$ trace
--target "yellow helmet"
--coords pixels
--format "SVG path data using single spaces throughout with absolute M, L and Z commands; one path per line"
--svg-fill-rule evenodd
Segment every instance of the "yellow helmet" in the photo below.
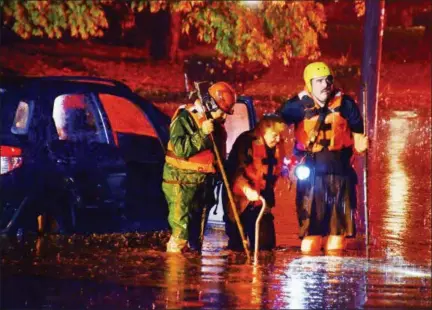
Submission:
M 321 77 L 332 75 L 332 73 L 329 67 L 323 62 L 314 62 L 309 64 L 305 67 L 303 77 L 305 82 L 306 88 L 308 92 L 312 91 L 311 79 Z

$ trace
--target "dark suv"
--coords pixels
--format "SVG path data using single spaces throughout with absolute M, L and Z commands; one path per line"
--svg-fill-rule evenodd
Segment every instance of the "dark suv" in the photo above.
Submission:
M 168 139 L 169 117 L 161 112 L 150 102 L 143 99 L 122 83 L 106 79 L 86 77 L 20 77 L 6 78 L 0 79 L 0 102 L 1 106 L 0 141 L 1 165 L 0 190 L 0 233 L 14 233 L 26 230 L 72 232 L 76 231 L 103 232 L 111 230 L 138 230 L 144 225 L 149 229 L 149 223 L 157 228 L 166 227 L 167 207 L 160 187 L 164 160 L 164 149 Z
M 46 232 L 77 232 L 144 231 L 167 228 L 167 206 L 161 188 L 165 149 L 169 136 L 170 118 L 122 83 L 112 80 L 88 77 L 14 77 L 0 79 L 0 102 L 1 106 L 0 141 L 1 165 L 0 188 L 0 233 L 14 234 L 23 230 Z M 254 128 L 256 117 L 251 97 L 240 97 L 234 108 L 234 114 L 227 118 L 226 125 L 228 133 L 227 151 L 241 132 Z M 222 222 L 221 211 L 216 217 L 213 211 L 209 221 Z

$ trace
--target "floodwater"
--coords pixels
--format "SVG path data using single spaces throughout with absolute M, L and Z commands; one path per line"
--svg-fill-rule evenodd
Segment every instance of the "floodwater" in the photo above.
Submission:
M 222 228 L 215 226 L 207 231 L 202 256 L 189 253 L 182 255 L 164 253 L 164 245 L 169 237 L 165 232 L 80 236 L 47 236 L 36 238 L 27 237 L 22 240 L 3 240 L 1 272 L 1 296 L 0 305 L 2 309 L 84 309 L 228 308 L 259 309 L 352 308 L 372 308 L 393 307 L 432 308 L 431 291 L 431 126 L 430 110 L 426 111 L 389 111 L 381 115 L 368 158 L 369 246 L 365 248 L 363 234 L 350 243 L 348 250 L 343 253 L 304 255 L 300 254 L 294 203 L 294 188 L 290 192 L 285 182 L 278 185 L 278 204 L 274 210 L 278 242 L 277 251 L 260 253 L 257 262 L 247 262 L 245 254 L 224 251 L 226 239 Z M 360 233 L 365 231 L 365 225 L 359 224 Z M 358 212 L 360 218 L 363 212 L 360 206 Z

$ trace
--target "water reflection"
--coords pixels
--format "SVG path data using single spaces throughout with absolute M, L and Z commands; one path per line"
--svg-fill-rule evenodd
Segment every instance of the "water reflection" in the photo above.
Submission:
M 294 260 L 293 262 L 289 264 L 286 273 L 287 274 L 291 275 L 285 283 L 287 283 L 280 288 L 285 298 L 284 302 L 292 308 L 297 309 L 306 309 L 307 307 L 306 303 L 307 295 L 306 281 L 303 281 L 301 274 L 293 272 L 296 265 L 301 264 L 298 260 Z
M 402 235 L 406 234 L 407 216 L 407 209 L 408 185 L 411 181 L 409 176 L 406 172 L 406 168 L 403 159 L 403 154 L 406 148 L 407 139 L 411 128 L 408 120 L 402 115 L 391 117 L 389 122 L 390 128 L 390 138 L 387 147 L 389 166 L 389 194 L 387 198 L 387 209 L 384 218 L 384 223 L 389 239 L 388 247 L 392 248 L 393 255 L 402 256 L 400 240 Z
M 409 111 L 386 111 L 382 116 L 379 123 L 379 140 L 374 142 L 375 150 L 374 155 L 370 157 L 369 182 L 370 196 L 369 194 L 370 224 L 372 242 L 372 250 L 375 256 L 385 257 L 390 260 L 394 257 L 423 265 L 430 266 L 432 253 L 431 240 L 431 161 L 431 119 L 424 113 L 416 113 Z
M 169 253 L 166 258 L 165 280 L 164 287 L 166 287 L 165 300 L 165 305 L 167 309 L 177 309 L 187 307 L 198 307 L 203 306 L 203 302 L 201 300 L 200 281 L 201 283 L 199 268 L 200 270 L 199 261 L 198 259 L 194 260 L 194 263 L 188 262 L 188 258 L 180 254 L 173 254 Z
M 208 246 L 201 257 L 193 254 L 179 255 L 137 247 L 128 247 L 118 252 L 99 246 L 103 244 L 117 243 L 123 236 L 106 236 L 99 244 L 89 242 L 85 252 L 78 242 L 70 243 L 68 239 L 44 237 L 18 244 L 11 243 L 2 260 L 2 308 L 39 308 L 43 306 L 50 308 L 83 308 L 87 307 L 100 309 L 131 308 L 165 308 L 169 309 L 192 308 L 300 309 L 311 308 L 356 308 L 394 305 L 399 306 L 431 306 L 431 268 L 423 268 L 407 263 L 401 258 L 387 259 L 365 258 L 362 252 L 353 251 L 342 256 L 303 256 L 294 248 L 282 248 L 277 251 L 261 253 L 258 265 L 245 264 L 245 253 L 215 252 Z M 207 243 L 217 239 L 210 231 Z M 43 250 L 37 253 L 36 248 Z
M 366 301 L 366 271 L 363 264 L 355 264 L 348 258 L 316 256 L 309 257 L 302 257 L 294 260 L 287 266 L 285 274 L 288 275 L 283 287 L 285 299 L 285 303 L 284 308 L 295 309 L 306 309 L 311 308 L 320 309 L 329 307 L 348 308 L 358 308 L 363 306 Z M 341 273 L 342 270 L 350 270 L 350 272 Z

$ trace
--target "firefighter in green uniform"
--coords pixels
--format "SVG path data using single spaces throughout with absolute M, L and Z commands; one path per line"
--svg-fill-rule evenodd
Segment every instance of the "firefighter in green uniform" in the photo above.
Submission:
M 226 133 L 224 123 L 227 114 L 232 114 L 234 105 L 236 101 L 236 93 L 230 85 L 224 82 L 217 82 L 208 88 L 208 94 L 202 96 L 204 103 L 198 99 L 192 104 L 181 106 L 174 114 L 170 127 L 170 135 L 163 174 L 163 181 L 162 188 L 168 203 L 169 212 L 168 220 L 172 233 L 167 245 L 167 252 L 178 253 L 189 250 L 201 252 L 202 238 L 209 211 L 214 202 L 214 187 L 217 173 L 215 156 L 213 150 L 213 142 L 217 146 L 221 157 L 225 158 Z

